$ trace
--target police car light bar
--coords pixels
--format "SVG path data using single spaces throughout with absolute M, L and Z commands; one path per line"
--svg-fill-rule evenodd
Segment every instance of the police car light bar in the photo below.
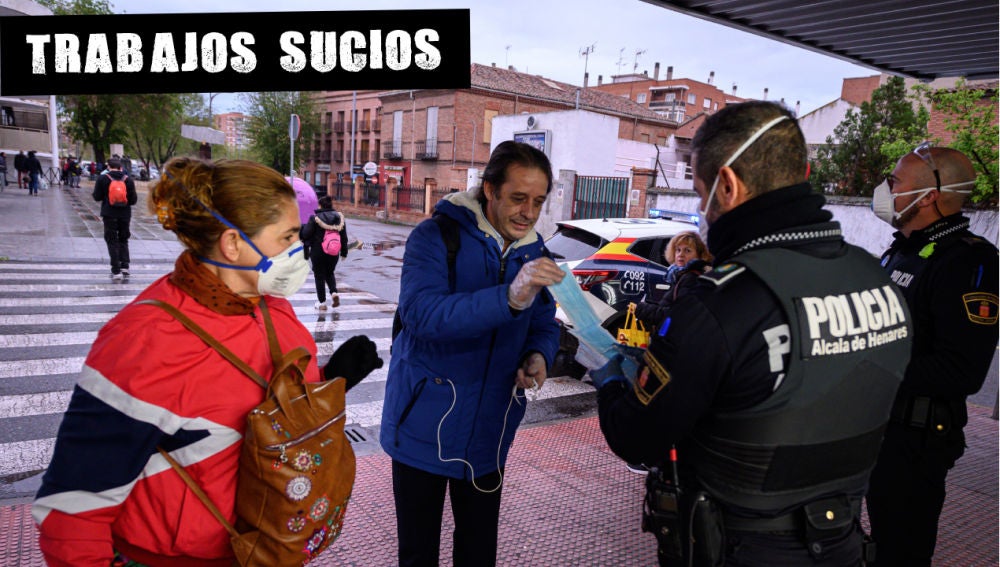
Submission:
M 670 220 L 681 220 L 690 222 L 696 225 L 699 224 L 699 215 L 687 212 L 659 209 L 649 209 L 648 214 L 648 218 L 655 219 L 660 218 Z

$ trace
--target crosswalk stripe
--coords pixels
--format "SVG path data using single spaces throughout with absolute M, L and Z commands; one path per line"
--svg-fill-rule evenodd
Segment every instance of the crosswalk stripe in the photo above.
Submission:
M 11 360 L 0 360 L 0 386 L 10 393 L 0 395 L 0 424 L 12 424 L 6 437 L 0 437 L 0 477 L 42 470 L 48 466 L 55 443 L 55 426 L 70 401 L 73 385 L 86 359 L 85 352 L 97 337 L 99 327 L 113 317 L 153 281 L 173 269 L 173 263 L 134 266 L 130 283 L 111 282 L 104 267 L 91 264 L 20 264 L 0 263 L 0 312 L 0 349 L 0 359 L 8 348 Z M 314 281 L 311 274 L 301 291 L 289 299 L 298 318 L 315 338 L 318 358 L 326 359 L 352 335 L 363 334 L 371 338 L 385 364 L 368 375 L 360 387 L 348 396 L 347 423 L 353 426 L 374 427 L 381 422 L 385 381 L 388 377 L 391 316 L 397 305 L 369 292 L 342 286 L 340 307 L 323 310 L 315 309 Z M 575 380 L 552 378 L 534 399 L 543 400 L 591 392 L 592 388 Z M 37 358 L 18 359 L 26 353 Z

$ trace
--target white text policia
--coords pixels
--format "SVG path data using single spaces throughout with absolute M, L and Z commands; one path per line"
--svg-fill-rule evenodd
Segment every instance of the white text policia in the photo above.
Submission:
M 907 336 L 906 316 L 899 298 L 889 285 L 847 294 L 820 297 L 802 297 L 799 301 L 808 323 L 808 337 L 812 342 L 811 352 L 812 356 L 849 353 L 887 344 Z

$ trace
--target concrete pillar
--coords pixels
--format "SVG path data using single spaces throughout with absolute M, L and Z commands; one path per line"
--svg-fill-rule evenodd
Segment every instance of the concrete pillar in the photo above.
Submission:
M 647 168 L 632 168 L 632 181 L 628 199 L 627 216 L 631 218 L 645 218 L 648 212 L 646 208 L 647 204 L 647 189 L 655 184 L 656 176 L 656 170 Z
M 436 204 L 431 201 L 433 193 L 434 185 L 430 183 L 425 183 L 424 188 L 424 207 L 423 214 L 430 216 L 433 208 L 433 206 Z

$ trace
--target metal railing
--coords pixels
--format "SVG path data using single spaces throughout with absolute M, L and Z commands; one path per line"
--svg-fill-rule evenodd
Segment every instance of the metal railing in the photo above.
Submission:
M 425 140 L 419 140 L 414 142 L 415 155 L 415 159 L 426 160 L 438 160 L 437 139 L 427 139 Z
M 399 140 L 395 141 L 385 141 L 382 145 L 382 154 L 385 159 L 390 160 L 396 160 L 403 159 L 403 152 L 404 142 Z
M 393 205 L 398 210 L 406 210 L 423 212 L 425 204 L 425 187 L 407 186 L 399 186 L 395 188 L 393 198 Z

